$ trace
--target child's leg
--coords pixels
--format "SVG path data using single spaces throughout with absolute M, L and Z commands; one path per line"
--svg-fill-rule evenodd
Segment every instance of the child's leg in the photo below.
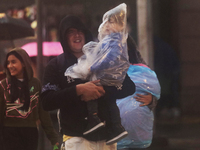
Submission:
M 108 145 L 115 143 L 125 137 L 128 133 L 121 124 L 121 120 L 120 113 L 119 109 L 116 103 L 116 100 L 113 95 L 116 94 L 112 92 L 112 87 L 108 87 L 104 88 L 106 92 L 105 99 L 106 103 L 108 107 L 108 111 L 106 122 L 106 128 L 108 133 L 108 137 L 109 137 L 106 142 L 107 146 Z
M 116 103 L 116 97 L 118 90 L 117 91 L 116 87 L 110 86 L 105 86 L 104 89 L 106 93 L 104 98 L 105 100 L 105 102 L 107 106 L 108 112 L 107 110 L 108 115 L 107 113 L 108 118 L 107 119 L 110 125 L 111 124 L 121 124 L 120 110 L 119 109 Z
M 98 113 L 98 104 L 97 100 L 90 100 L 92 101 L 88 101 L 87 104 L 88 115 L 94 115 Z
M 92 100 L 88 102 L 87 101 L 88 116 L 88 124 L 84 133 L 83 134 L 85 135 L 95 131 L 98 129 L 99 129 L 104 126 L 104 123 L 102 123 L 98 116 L 98 104 L 97 100 Z

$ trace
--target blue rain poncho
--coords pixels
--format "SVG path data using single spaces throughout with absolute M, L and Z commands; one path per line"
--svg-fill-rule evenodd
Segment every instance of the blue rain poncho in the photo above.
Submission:
M 131 65 L 127 73 L 136 86 L 136 92 L 132 95 L 122 99 L 117 99 L 117 104 L 120 110 L 121 121 L 123 126 L 128 132 L 128 136 L 123 139 L 119 141 L 117 145 L 118 149 L 129 148 L 144 148 L 149 147 L 152 141 L 153 131 L 154 113 L 148 108 L 148 106 L 138 106 L 142 103 L 137 101 L 136 101 L 134 97 L 137 93 L 145 95 L 143 94 L 151 93 L 158 100 L 160 97 L 160 92 L 161 90 L 159 82 L 156 75 L 154 71 L 147 67 L 139 65 Z

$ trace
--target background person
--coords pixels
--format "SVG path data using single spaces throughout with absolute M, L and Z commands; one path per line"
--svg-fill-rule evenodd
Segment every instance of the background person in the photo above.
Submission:
M 120 110 L 120 114 L 122 119 L 122 124 L 129 133 L 129 135 L 120 141 L 118 143 L 117 148 L 120 150 L 130 150 L 140 148 L 144 148 L 149 147 L 152 141 L 153 133 L 153 128 L 154 118 L 153 109 L 155 108 L 157 101 L 160 97 L 160 92 L 161 90 L 160 85 L 155 72 L 150 69 L 145 63 L 136 47 L 135 42 L 130 35 L 127 40 L 129 56 L 129 61 L 133 64 L 129 67 L 128 74 L 135 84 L 136 86 L 136 92 L 131 96 L 121 99 L 117 100 L 117 103 Z
M 41 106 L 40 100 L 41 85 L 38 79 L 33 77 L 33 70 L 32 70 L 30 58 L 26 52 L 26 51 L 20 48 L 16 48 L 7 53 L 5 64 L 6 78 L 0 82 L 0 123 L 2 130 L 3 139 L 4 145 L 6 150 L 14 150 L 18 149 L 23 150 L 37 150 L 38 140 L 38 134 L 37 123 L 40 121 L 43 128 L 46 134 L 52 145 L 59 144 L 59 136 L 55 131 L 52 124 L 49 113 L 43 110 Z
M 180 72 L 180 63 L 174 49 L 167 43 L 160 38 L 156 36 L 153 37 L 154 45 L 154 69 L 157 75 L 160 82 L 161 87 L 161 95 L 160 99 L 156 108 L 156 116 L 161 119 L 162 118 L 166 119 L 168 118 L 172 118 L 176 119 L 181 116 L 180 101 L 179 94 L 180 86 L 179 88 Z

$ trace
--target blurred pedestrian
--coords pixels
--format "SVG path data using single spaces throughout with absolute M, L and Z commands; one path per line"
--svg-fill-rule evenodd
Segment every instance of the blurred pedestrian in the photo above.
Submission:
M 148 67 L 142 58 L 139 51 L 138 52 L 135 42 L 130 35 L 127 40 L 129 57 L 129 61 L 133 64 L 129 68 L 128 72 L 127 72 L 130 77 L 136 86 L 136 90 L 134 94 L 128 97 L 121 99 L 117 100 L 117 103 L 120 110 L 120 114 L 122 119 L 122 124 L 128 132 L 128 136 L 118 142 L 117 148 L 120 150 L 130 150 L 138 148 L 146 148 L 150 146 L 152 142 L 153 134 L 153 130 L 154 118 L 153 109 L 155 108 L 157 101 L 160 97 L 160 85 L 155 72 Z
M 173 48 L 167 43 L 160 38 L 156 36 L 155 35 L 153 39 L 154 43 L 154 53 L 155 51 L 154 58 L 154 68 L 160 82 L 162 88 L 161 89 L 161 95 L 160 100 L 156 108 L 156 113 L 157 117 L 162 118 L 175 118 L 180 117 L 181 114 L 179 96 L 179 90 L 180 70 L 180 63 L 178 58 Z

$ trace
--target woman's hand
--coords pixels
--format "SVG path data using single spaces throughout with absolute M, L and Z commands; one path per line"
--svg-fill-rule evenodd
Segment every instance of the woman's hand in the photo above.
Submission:
M 59 150 L 59 142 L 58 142 L 54 145 L 53 150 Z
M 100 81 L 101 80 L 97 80 L 95 81 L 87 82 L 84 84 L 80 84 L 76 86 L 77 91 L 77 95 L 80 96 L 81 96 L 81 100 L 86 101 L 86 102 L 92 100 L 98 99 L 99 98 L 105 94 L 105 92 L 102 86 L 97 86 L 96 83 L 97 85 Z
M 140 104 L 140 106 L 145 106 L 149 105 L 152 101 L 152 94 L 148 93 L 147 95 L 137 94 L 135 95 L 138 95 L 133 98 L 137 99 L 135 100 L 144 104 Z

